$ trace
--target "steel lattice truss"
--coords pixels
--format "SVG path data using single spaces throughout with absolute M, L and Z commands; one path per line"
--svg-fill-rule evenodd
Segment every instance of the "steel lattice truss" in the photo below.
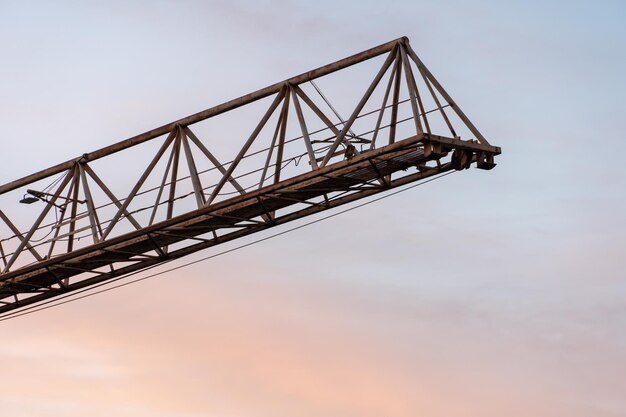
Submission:
M 400 38 L 99 150 L 4 185 L 0 189 L 0 312 L 5 312 L 148 268 L 154 265 L 381 192 L 456 169 L 463 170 L 473 164 L 482 169 L 492 169 L 500 148 L 490 145 L 411 49 L 407 38 Z M 347 110 L 345 120 L 329 100 Z

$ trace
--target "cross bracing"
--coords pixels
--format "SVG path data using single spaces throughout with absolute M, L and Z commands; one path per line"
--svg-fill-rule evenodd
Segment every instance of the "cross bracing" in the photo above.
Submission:
M 472 123 L 411 49 L 407 38 L 400 38 L 160 127 L 118 143 L 0 186 L 0 312 L 6 312 L 110 280 L 281 224 L 401 186 L 453 170 L 493 168 L 500 148 L 491 145 Z

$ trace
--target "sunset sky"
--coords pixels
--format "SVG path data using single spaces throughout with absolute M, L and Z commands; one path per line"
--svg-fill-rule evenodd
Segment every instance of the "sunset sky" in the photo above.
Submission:
M 488 139 L 504 150 L 493 171 L 464 171 L 274 239 L 100 295 L 0 323 L 0 416 L 23 417 L 133 416 L 142 417 L 617 417 L 626 415 L 626 146 L 623 130 L 626 108 L 626 4 L 622 1 L 301 1 L 1 1 L 0 6 L 0 180 L 2 184 L 401 36 L 408 36 L 415 51 Z

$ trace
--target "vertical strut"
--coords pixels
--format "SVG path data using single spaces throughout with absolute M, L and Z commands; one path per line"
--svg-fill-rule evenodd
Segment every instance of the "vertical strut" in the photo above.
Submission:
M 282 168 L 282 163 L 285 140 L 286 131 L 289 108 L 290 95 L 286 94 L 284 103 L 283 108 L 284 114 L 281 123 L 279 141 L 277 152 L 276 164 L 275 165 L 274 183 L 278 183 L 280 180 L 280 176 Z
M 198 208 L 202 208 L 206 203 L 200 178 L 199 177 L 195 163 L 188 141 L 187 137 L 183 128 L 179 126 L 179 135 L 181 139 L 185 154 L 193 188 Z
M 412 75 L 411 69 L 403 47 L 400 47 L 401 54 L 401 58 L 404 68 L 405 78 L 407 83 L 412 111 L 413 111 L 413 117 L 415 124 L 417 134 L 423 133 L 423 130 L 420 118 L 420 109 L 419 109 L 416 97 L 417 97 L 417 89 L 414 78 Z
M 7 262 L 5 253 L 3 248 L 2 241 L 0 241 L 0 256 L 4 264 L 5 267 L 7 263 Z M 4 269 L 3 267 L 2 269 Z
M 180 154 L 180 141 L 177 137 L 174 142 L 173 149 L 173 163 L 169 187 L 167 210 L 166 215 L 166 219 L 172 218 L 173 212 L 177 182 L 178 169 Z
M 444 120 L 450 131 L 452 137 L 456 137 L 457 135 L 446 113 L 444 108 L 441 104 L 439 99 L 436 93 L 433 89 L 431 83 L 426 76 L 423 71 L 421 67 L 416 65 L 417 69 L 420 74 L 432 97 Z
M 397 54 L 397 45 L 389 54 L 386 60 L 367 90 L 357 106 L 354 110 L 351 116 L 331 146 L 327 154 L 322 162 L 321 166 L 326 166 L 340 143 L 342 143 L 346 134 L 356 119 L 356 118 L 371 95 L 386 71 Z
M 102 235 L 102 231 L 96 216 L 96 209 L 93 198 L 90 191 L 87 181 L 83 164 L 79 162 L 78 164 L 82 183 L 84 196 L 87 201 L 88 215 L 90 222 L 92 232 L 93 242 L 96 243 L 99 241 L 98 233 L 98 229 L 100 229 L 100 235 Z
M 175 146 L 173 146 L 165 168 L 161 183 L 159 187 L 153 208 L 151 214 L 148 224 L 151 225 L 153 224 L 156 214 L 160 204 L 161 199 L 165 186 L 167 183 L 167 178 L 171 167 L 173 162 L 175 151 Z
M 395 59 L 394 65 L 390 74 L 388 84 L 384 95 L 382 104 L 379 113 L 373 135 L 372 140 L 370 144 L 370 150 L 375 148 L 376 141 L 382 121 L 391 89 L 394 79 L 394 77 L 399 67 L 399 59 Z
M 287 106 L 289 101 L 285 100 L 281 109 L 276 125 L 272 139 L 268 152 L 262 173 L 258 188 L 261 189 L 263 187 L 273 154 L 280 131 L 282 123 L 282 121 L 285 116 L 285 103 Z
M 476 137 L 479 143 L 489 145 L 489 143 L 473 124 L 436 79 L 415 53 L 407 42 L 405 42 L 406 48 L 410 56 L 424 74 L 432 83 L 439 92 L 446 100 L 460 119 L 464 122 L 469 129 Z
M 401 59 L 399 55 L 396 62 L 397 68 L 394 79 L 394 88 L 392 102 L 391 118 L 390 123 L 389 140 L 389 144 L 395 143 L 395 139 L 397 126 L 397 117 L 398 115 L 399 97 L 401 80 L 402 66 L 400 65 Z
M 300 126 L 301 127 L 302 135 L 307 151 L 309 157 L 310 163 L 312 169 L 317 169 L 318 167 L 313 148 L 312 147 L 308 131 L 304 117 L 296 92 L 290 88 L 291 93 Z
M 50 246 L 47 254 L 47 258 L 51 258 L 58 237 L 60 233 L 61 227 L 67 211 L 67 207 L 71 201 L 71 196 L 75 187 L 76 187 L 76 183 L 72 177 L 72 181 L 68 190 L 66 201 L 64 204 L 60 217 L 57 219 L 56 226 L 52 226 L 56 229 L 54 235 L 50 240 Z
M 72 207 L 70 217 L 68 241 L 67 250 L 68 253 L 73 250 L 74 236 L 76 223 L 76 219 L 78 204 L 78 200 L 80 184 L 80 171 L 78 167 L 79 163 L 77 161 L 72 168 L 73 172 L 73 177 L 74 190 L 72 200 Z

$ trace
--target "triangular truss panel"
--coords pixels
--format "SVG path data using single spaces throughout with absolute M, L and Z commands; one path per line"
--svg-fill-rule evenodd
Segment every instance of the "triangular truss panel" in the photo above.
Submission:
M 130 274 L 231 240 L 416 181 L 454 170 L 492 168 L 501 149 L 489 143 L 416 55 L 406 38 L 401 38 L 160 127 L 121 142 L 0 186 L 0 313 L 36 305 L 54 297 Z

